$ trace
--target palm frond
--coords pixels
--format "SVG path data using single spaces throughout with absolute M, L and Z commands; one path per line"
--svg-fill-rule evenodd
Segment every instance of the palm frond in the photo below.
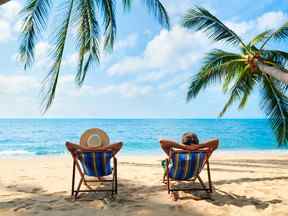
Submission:
M 44 93 L 44 95 L 42 103 L 43 109 L 43 113 L 44 111 L 45 113 L 52 103 L 54 99 L 60 71 L 62 60 L 63 55 L 67 37 L 70 20 L 74 2 L 74 0 L 66 0 L 66 1 L 62 3 L 63 9 L 64 10 L 63 14 L 58 15 L 59 17 L 63 17 L 64 19 L 59 28 L 56 35 L 55 36 L 55 45 L 53 49 L 52 50 L 51 57 L 53 58 L 54 62 L 43 84 L 42 90 Z
M 226 76 L 227 72 L 225 68 L 223 65 L 227 64 L 232 61 L 236 60 L 240 60 L 242 58 L 240 55 L 223 51 L 223 50 L 216 49 L 207 54 L 205 58 L 204 59 L 204 64 L 202 68 L 200 70 L 192 79 L 188 90 L 187 99 L 188 101 L 197 96 L 201 90 L 203 90 L 209 85 L 218 82 L 222 80 L 222 78 Z
M 267 116 L 271 124 L 276 136 L 279 145 L 286 145 L 288 142 L 288 98 L 283 91 L 282 86 L 277 85 L 277 81 L 267 75 L 266 74 L 263 78 L 261 92 L 262 94 L 261 107 Z
M 280 67 L 285 68 L 288 66 L 288 53 L 280 50 L 271 50 L 265 49 L 260 51 L 261 57 L 263 60 L 271 62 L 276 64 Z
M 191 9 L 184 15 L 184 16 L 182 20 L 182 24 L 184 27 L 198 31 L 203 31 L 208 34 L 208 37 L 216 41 L 222 41 L 232 45 L 237 45 L 241 44 L 244 47 L 246 47 L 245 43 L 244 43 L 238 35 L 224 24 L 216 17 L 213 15 L 207 10 L 201 7 L 196 7 Z
M 133 0 L 122 0 L 123 7 L 124 11 L 127 11 L 131 9 L 131 5 Z
M 255 46 L 261 42 L 262 42 L 268 38 L 269 38 L 272 32 L 272 30 L 269 30 L 265 31 L 257 35 L 253 38 L 252 39 L 249 43 L 249 46 Z
M 249 97 L 253 90 L 254 86 L 255 85 L 256 85 L 258 81 L 260 76 L 259 77 L 259 73 L 252 72 L 250 71 L 250 79 L 252 79 L 246 82 L 248 82 L 247 84 L 247 88 L 248 90 L 243 92 L 243 94 L 238 107 L 239 110 L 244 108 L 246 105 Z M 250 67 L 249 65 L 246 65 L 244 70 L 250 70 Z
M 77 11 L 79 12 L 75 14 L 78 18 L 78 35 L 77 40 L 79 48 L 79 57 L 78 68 L 75 80 L 78 85 L 81 86 L 85 80 L 86 74 L 90 66 L 94 63 L 99 63 L 100 59 L 99 54 L 100 56 L 99 39 L 100 35 L 99 30 L 99 25 L 96 16 L 96 10 L 94 1 L 84 0 L 78 0 Z
M 35 46 L 41 35 L 46 28 L 49 13 L 51 6 L 51 0 L 29 0 L 24 7 L 20 13 L 24 17 L 23 19 L 24 21 L 21 29 L 19 55 L 20 61 L 24 63 L 24 69 L 31 66 L 34 61 L 34 52 Z
M 278 41 L 283 41 L 288 39 L 288 22 L 285 23 L 279 28 L 270 34 L 270 35 L 263 43 L 260 49 L 263 49 L 267 43 L 271 40 Z
M 244 63 L 240 64 L 238 62 L 237 66 L 235 63 L 234 69 L 234 73 L 237 74 L 237 79 L 232 87 L 231 86 L 230 92 L 230 96 L 224 107 L 220 113 L 219 115 L 221 118 L 224 114 L 232 104 L 238 100 L 240 100 L 240 103 L 239 108 L 242 108 L 243 106 L 246 102 L 256 83 L 256 81 L 255 77 L 251 77 L 251 73 Z
M 232 60 L 221 65 L 221 69 L 226 71 L 226 73 L 223 84 L 223 88 L 222 88 L 225 94 L 228 90 L 230 85 L 234 79 L 235 77 L 236 79 L 238 74 L 242 72 L 245 68 L 245 62 L 246 60 L 242 58 L 239 58 Z
M 163 5 L 160 0 L 144 0 L 147 8 L 148 8 L 149 12 L 155 16 L 153 17 L 156 17 L 159 23 L 164 27 L 169 29 L 170 28 L 170 24 L 169 17 L 166 11 L 164 6 Z
M 101 12 L 102 12 L 104 23 L 104 48 L 108 51 L 109 51 L 113 50 L 114 42 L 116 35 L 117 28 L 116 24 L 115 13 L 115 0 L 98 0 L 97 2 Z

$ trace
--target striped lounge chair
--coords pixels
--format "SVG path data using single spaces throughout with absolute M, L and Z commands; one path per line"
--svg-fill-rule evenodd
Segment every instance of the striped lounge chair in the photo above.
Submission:
M 208 159 L 211 153 L 207 150 L 188 151 L 184 150 L 171 150 L 169 157 L 165 162 L 165 166 L 166 166 L 163 179 L 163 182 L 167 185 L 168 193 L 175 191 L 184 191 L 203 190 L 209 193 L 212 193 L 212 185 L 210 172 L 209 163 Z M 174 187 L 171 186 L 171 182 L 176 181 L 176 182 L 183 181 L 190 182 L 194 183 L 197 179 L 198 180 L 202 188 L 196 187 L 188 187 L 182 188 L 174 186 Z M 208 180 L 208 188 L 204 183 L 200 176 L 200 173 L 206 164 L 207 168 Z
M 69 143 L 66 143 L 66 146 L 72 155 L 73 159 L 73 163 L 72 186 L 72 191 L 71 195 L 75 200 L 80 196 L 78 196 L 80 192 L 111 192 L 113 196 L 113 194 L 117 194 L 117 160 L 115 156 L 113 156 L 112 151 L 97 151 L 83 150 L 77 145 Z M 107 182 L 111 184 L 111 188 L 105 189 L 101 189 L 93 188 L 91 184 L 93 182 L 103 182 L 101 183 Z M 80 180 L 78 185 L 75 190 L 75 170 L 77 169 L 80 175 Z M 111 176 L 112 174 L 112 178 L 108 179 L 100 178 L 106 176 Z M 86 185 L 86 189 L 81 189 L 82 184 Z M 113 158 L 113 168 L 111 165 L 111 161 Z

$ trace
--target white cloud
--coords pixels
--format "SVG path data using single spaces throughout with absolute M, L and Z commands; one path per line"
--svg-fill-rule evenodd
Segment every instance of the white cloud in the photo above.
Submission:
M 132 33 L 128 35 L 127 36 L 125 39 L 120 40 L 115 44 L 114 51 L 117 51 L 123 49 L 132 48 L 136 45 L 138 37 L 139 36 L 135 33 Z
M 37 43 L 35 47 L 35 58 L 39 60 L 40 59 L 46 58 L 48 55 L 49 50 L 51 47 L 51 46 L 48 42 L 44 41 L 41 41 Z
M 10 23 L 8 21 L 4 20 L 1 20 L 0 18 L 0 42 L 3 41 L 9 40 L 10 39 L 12 34 L 11 31 Z
M 16 26 L 19 25 L 18 18 L 17 16 L 21 8 L 21 5 L 19 1 L 11 1 L 5 4 L 0 7 L 0 42 L 4 42 L 8 40 L 15 39 L 15 33 L 17 32 L 18 26 L 16 29 Z
M 1 85 L 0 94 L 3 95 L 14 95 L 28 93 L 29 91 L 33 91 L 40 86 L 38 80 L 35 78 L 31 76 L 20 74 L 16 75 L 0 75 L 0 87 Z
M 49 56 L 49 52 L 51 48 L 51 44 L 50 44 L 46 41 L 39 41 L 35 46 L 35 64 L 33 65 L 33 69 L 37 70 L 41 69 L 41 71 L 43 71 L 48 72 L 47 71 L 51 65 L 52 64 L 52 60 Z
M 16 33 L 20 33 L 22 29 L 24 23 L 23 20 L 17 20 L 15 24 L 13 29 L 15 32 Z
M 209 103 L 210 106 L 220 106 L 217 111 L 221 108 L 221 93 L 219 86 L 215 87 L 209 88 L 198 97 L 190 108 L 185 108 L 185 97 L 187 89 L 187 82 L 192 74 L 195 74 L 202 58 L 204 53 L 209 50 L 216 47 L 218 45 L 211 45 L 210 41 L 203 34 L 190 32 L 176 25 L 172 27 L 171 31 L 161 30 L 158 34 L 147 32 L 149 36 L 153 37 L 140 55 L 130 56 L 125 56 L 117 62 L 109 67 L 106 72 L 112 76 L 105 80 L 103 79 L 108 77 L 98 77 L 101 79 L 92 79 L 93 85 L 88 80 L 81 89 L 77 88 L 74 83 L 74 76 L 70 75 L 65 75 L 60 78 L 55 101 L 49 113 L 54 113 L 64 115 L 68 113 L 74 115 L 92 115 L 105 113 L 118 115 L 126 112 L 128 117 L 131 112 L 145 113 L 149 110 L 150 103 L 159 104 L 159 98 L 165 105 L 165 99 L 168 105 L 175 102 L 181 104 L 180 106 L 175 105 L 171 106 L 171 115 L 175 115 L 176 107 L 178 113 L 187 113 L 184 115 L 191 115 L 191 108 L 198 107 L 194 114 L 198 117 L 198 110 L 203 117 L 205 114 L 203 104 Z M 38 96 L 41 86 L 41 76 L 34 77 L 17 73 L 15 76 L 4 75 L 0 76 L 0 85 L 4 87 L 0 90 L 1 99 L 6 102 L 0 109 L 0 115 L 10 114 L 37 115 L 39 111 L 40 100 Z M 238 33 L 242 35 L 250 34 L 275 25 L 279 25 L 287 16 L 285 13 L 276 11 L 265 14 L 257 19 L 237 22 L 226 21 L 226 23 Z M 47 65 L 46 56 L 51 45 L 45 41 L 41 41 L 37 44 L 35 53 L 38 64 L 42 62 L 46 73 Z M 116 55 L 118 51 L 135 47 L 140 39 L 137 35 L 128 35 L 126 39 L 118 41 L 115 45 Z M 71 65 L 76 63 L 78 58 L 78 53 L 75 52 L 65 58 L 66 65 Z M 8 18 L 4 18 L 0 12 L 0 21 L 5 21 L 9 26 L 13 26 Z M 160 111 L 152 108 L 151 113 L 157 115 L 161 114 L 165 109 Z M 136 112 L 138 107 L 134 109 L 127 109 L 127 104 L 134 106 L 139 105 L 139 112 Z M 148 96 L 149 103 L 141 101 L 145 96 Z M 124 56 L 119 54 L 118 58 L 113 58 L 109 63 Z M 118 105 L 122 104 L 122 112 L 118 110 Z M 12 29 L 4 32 L 9 34 L 13 31 L 17 31 Z M 123 78 L 126 74 L 130 79 Z M 115 112 L 115 103 L 117 106 L 117 112 Z M 73 109 L 67 109 L 67 107 L 73 107 Z M 99 112 L 99 106 L 103 109 Z M 0 34 L 1 32 L 1 22 L 0 23 Z M 3 28 L 7 28 L 4 23 Z M 111 112 L 106 110 L 113 109 Z M 191 2 L 185 0 L 182 2 Z M 66 70 L 64 73 L 70 72 Z
M 94 93 L 94 95 L 119 95 L 119 96 L 129 98 L 139 96 L 144 96 L 148 95 L 153 92 L 153 88 L 154 89 L 151 85 L 140 85 L 136 83 L 132 82 L 124 82 L 122 83 L 116 84 L 112 84 L 100 87 L 97 87 L 93 89 Z
M 225 21 L 224 23 L 230 28 L 238 34 L 243 37 L 249 39 L 257 34 L 266 30 L 273 29 L 275 29 L 279 27 L 285 23 L 288 19 L 288 14 L 285 13 L 281 11 L 273 11 L 265 13 L 264 14 L 253 20 L 239 22 L 231 21 Z
M 136 82 L 141 82 L 139 83 L 145 82 L 149 82 L 158 81 L 165 77 L 166 75 L 165 71 L 151 71 L 153 72 L 148 72 L 144 74 L 140 74 L 142 75 L 140 76 L 136 79 Z
M 226 25 L 236 33 L 241 36 L 245 36 L 246 33 L 250 31 L 255 27 L 255 23 L 251 22 L 239 22 L 227 21 L 223 23 L 225 23 L 225 25 Z
M 130 73 L 139 71 L 143 69 L 143 62 L 142 58 L 138 57 L 128 57 L 124 59 L 108 68 L 107 73 L 110 75 L 125 75 Z
M 138 36 L 136 33 L 131 33 L 124 39 L 118 40 L 115 44 L 113 53 L 115 56 L 115 53 L 119 52 L 119 51 L 127 49 L 132 48 L 137 44 Z M 63 66 L 75 67 L 78 63 L 79 59 L 79 53 L 77 52 L 73 52 L 65 57 L 63 62 Z M 104 51 L 102 45 L 103 47 L 103 39 L 101 39 L 100 48 L 103 51 L 99 53 L 101 54 L 101 57 L 100 61 L 101 61 L 100 67 L 103 67 L 103 65 L 109 63 L 109 62 L 113 56 L 111 54 Z
M 147 45 L 141 55 L 131 56 L 125 57 L 109 67 L 106 71 L 109 76 L 135 76 L 134 83 L 150 84 L 157 81 L 161 82 L 153 91 L 164 92 L 173 92 L 174 95 L 176 91 L 185 94 L 188 82 L 193 74 L 197 72 L 196 68 L 200 66 L 200 63 L 205 53 L 214 48 L 220 47 L 220 44 L 213 44 L 204 33 L 195 32 L 191 32 L 175 24 L 170 31 L 165 30 L 161 30 L 159 34 L 154 37 Z M 226 20 L 225 23 L 231 28 L 246 39 L 269 28 L 275 28 L 280 26 L 284 21 L 288 19 L 287 14 L 277 11 L 266 13 L 253 20 L 243 21 L 238 22 Z M 113 91 L 117 88 L 110 87 L 105 90 Z
M 167 80 L 166 81 L 161 83 L 158 87 L 159 90 L 166 91 L 170 89 L 174 89 L 175 91 L 175 86 L 177 86 L 181 88 L 181 86 L 186 85 L 187 85 L 187 84 L 189 80 L 188 77 L 190 76 L 186 74 L 181 74 L 183 75 L 176 76 Z
M 264 14 L 258 18 L 257 19 L 255 23 L 255 27 L 261 31 L 268 30 L 266 29 L 271 29 L 279 27 L 285 23 L 288 19 L 288 15 L 285 13 L 281 11 L 271 11 L 273 12 L 268 12 Z
M 71 54 L 66 57 L 63 62 L 62 61 L 63 66 L 72 66 L 72 67 L 76 66 L 78 62 L 79 56 L 78 52 L 75 52 Z
M 1 17 L 6 19 L 12 22 L 13 22 L 16 17 L 20 11 L 21 9 L 21 3 L 19 1 L 13 0 L 12 0 L 1 6 L 0 13 L 1 11 Z
M 132 73 L 138 73 L 145 70 L 157 70 L 166 71 L 167 73 L 177 71 L 185 70 L 191 67 L 195 62 L 201 58 L 206 50 L 211 47 L 206 46 L 210 44 L 208 40 L 202 33 L 192 33 L 178 26 L 174 26 L 171 31 L 163 30 L 148 43 L 144 51 L 143 56 L 133 56 L 127 57 L 121 61 L 113 65 L 106 70 L 109 75 L 124 75 Z
M 184 0 L 178 1 L 164 0 L 163 2 L 166 7 L 166 8 L 171 20 L 171 23 L 179 23 L 180 20 L 183 15 L 190 9 L 194 6 L 196 5 L 200 5 L 205 8 L 214 13 L 214 7 L 211 7 L 210 1 L 204 0 Z

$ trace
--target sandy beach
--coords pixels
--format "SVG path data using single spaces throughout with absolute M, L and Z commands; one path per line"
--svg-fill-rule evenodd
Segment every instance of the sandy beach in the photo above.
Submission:
M 119 194 L 112 199 L 108 194 L 98 194 L 82 195 L 79 201 L 70 200 L 71 176 L 71 169 L 72 161 L 69 155 L 61 156 L 48 156 L 19 159 L 0 159 L 0 216 L 13 215 L 47 215 L 51 216 L 62 215 L 163 215 L 193 215 L 197 216 L 206 215 L 254 215 L 276 215 L 281 216 L 288 215 L 288 198 L 287 194 L 288 188 L 288 153 L 271 152 L 263 153 L 216 153 L 211 159 L 212 178 L 215 189 L 213 194 L 208 199 L 206 192 L 180 193 L 180 200 L 174 202 L 170 200 L 165 185 L 161 184 L 162 170 L 159 164 L 164 155 L 154 156 L 118 156 L 119 170 Z M 206 173 L 202 172 L 202 177 L 206 180 Z

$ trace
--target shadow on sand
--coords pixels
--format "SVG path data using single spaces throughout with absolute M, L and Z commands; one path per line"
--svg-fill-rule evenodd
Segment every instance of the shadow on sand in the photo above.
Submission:
M 78 215 L 92 216 L 99 215 L 124 215 L 141 215 L 143 214 L 154 215 L 153 212 L 160 212 L 164 215 L 187 215 L 192 214 L 196 216 L 204 215 L 196 211 L 196 210 L 183 208 L 178 205 L 166 203 L 161 203 L 148 197 L 159 191 L 164 191 L 165 188 L 160 186 L 154 187 L 148 187 L 141 185 L 134 186 L 136 185 L 125 180 L 126 184 L 119 184 L 119 194 L 112 197 L 109 193 L 84 193 L 81 195 L 79 200 L 75 201 L 71 198 L 68 191 L 64 191 L 53 193 L 47 193 L 44 189 L 39 186 L 31 185 L 10 185 L 5 187 L 6 189 L 12 195 L 0 195 L 0 216 L 13 215 L 29 216 L 32 215 L 51 216 L 53 211 L 53 215 L 59 215 L 63 216 Z
M 79 201 L 73 201 L 69 195 L 70 191 L 61 191 L 53 193 L 49 193 L 39 185 L 23 185 L 19 184 L 6 186 L 2 184 L 0 186 L 10 193 L 4 194 L 0 194 L 0 215 L 40 215 L 51 215 L 51 211 L 55 212 L 55 215 L 83 215 L 83 211 L 87 215 L 135 215 L 135 212 L 140 215 L 140 213 L 153 215 L 153 211 L 161 212 L 168 215 L 194 215 L 196 216 L 205 215 L 205 212 L 198 212 L 193 207 L 187 208 L 182 206 L 183 202 L 186 203 L 193 200 L 197 197 L 210 203 L 215 206 L 231 205 L 236 207 L 253 206 L 258 209 L 265 209 L 271 205 L 278 204 L 283 201 L 279 199 L 263 200 L 248 195 L 244 196 L 217 189 L 217 186 L 234 183 L 250 183 L 262 181 L 271 181 L 284 180 L 288 180 L 288 176 L 276 176 L 278 177 L 246 178 L 241 178 L 229 180 L 222 180 L 214 181 L 213 184 L 216 188 L 212 194 L 208 197 L 206 192 L 201 192 L 183 193 L 179 202 L 176 203 L 168 201 L 169 197 L 167 193 L 167 200 L 155 199 L 160 196 L 166 196 L 167 191 L 166 186 L 161 184 L 154 186 L 149 186 L 125 179 L 120 179 L 119 190 L 119 195 L 112 197 L 108 194 L 97 194 L 91 193 L 82 195 Z M 276 164 L 280 166 L 287 166 L 287 162 L 264 160 L 259 161 L 259 164 L 254 161 L 245 160 L 245 163 L 239 160 L 239 164 L 232 164 L 236 167 L 247 163 L 257 165 L 270 164 Z M 220 170 L 215 169 L 215 171 L 230 171 L 230 169 L 221 168 Z M 70 188 L 69 183 L 62 188 Z M 218 163 L 216 160 L 213 165 Z M 147 167 L 152 165 L 145 164 Z

